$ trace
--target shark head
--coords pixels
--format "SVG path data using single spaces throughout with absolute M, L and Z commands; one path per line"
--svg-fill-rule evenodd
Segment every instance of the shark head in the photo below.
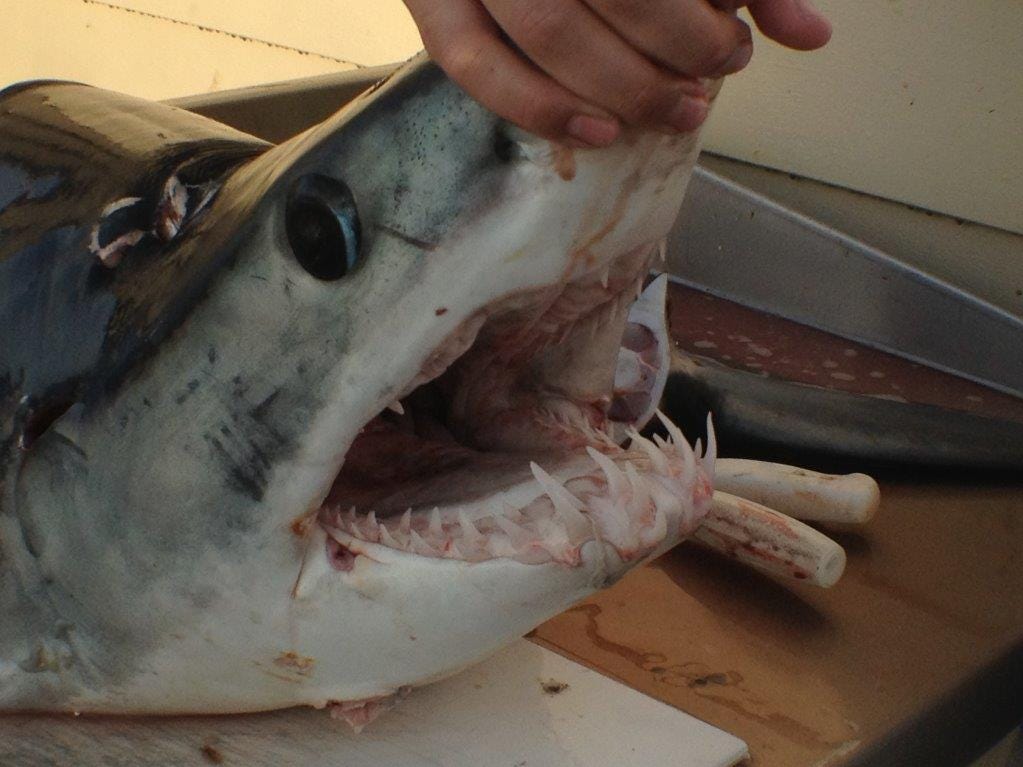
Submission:
M 53 264 L 79 263 L 84 277 L 8 301 L 8 317 L 26 317 L 25 307 L 87 305 L 100 319 L 75 331 L 93 349 L 71 374 L 51 375 L 58 352 L 25 353 L 8 368 L 0 604 L 18 619 L 0 631 L 0 668 L 13 670 L 0 690 L 0 707 L 115 712 L 232 712 L 371 700 L 443 677 L 489 654 L 688 535 L 700 522 L 712 492 L 713 445 L 701 456 L 669 422 L 669 439 L 646 440 L 633 430 L 651 415 L 663 382 L 663 286 L 654 285 L 630 320 L 629 313 L 679 208 L 697 152 L 696 136 L 630 132 L 606 150 L 573 150 L 527 134 L 488 113 L 421 56 L 321 125 L 274 148 L 206 124 L 194 130 L 215 136 L 143 175 L 147 181 L 95 197 L 59 242 L 42 237 L 8 246 L 0 266 L 13 270 L 31 249 L 64 250 Z M 59 388 L 69 403 L 28 441 L 29 410 Z M 0 212 L 2 218 L 31 203 L 22 195 Z M 23 163 L 38 184 L 45 162 Z

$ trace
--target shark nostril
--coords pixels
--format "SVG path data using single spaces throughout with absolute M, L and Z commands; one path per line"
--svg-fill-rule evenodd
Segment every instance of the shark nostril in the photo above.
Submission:
M 308 174 L 300 178 L 293 184 L 286 206 L 286 232 L 292 252 L 303 268 L 317 279 L 329 281 L 343 277 L 357 265 L 360 247 L 360 226 L 354 199 L 348 187 L 338 180 L 318 174 Z

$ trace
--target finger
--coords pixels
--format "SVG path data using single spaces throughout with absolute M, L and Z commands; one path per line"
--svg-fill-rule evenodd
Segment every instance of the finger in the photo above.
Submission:
M 703 0 L 585 0 L 588 5 L 613 29 L 635 48 L 671 70 L 695 77 L 731 74 L 744 68 L 752 56 L 752 37 L 749 27 L 732 14 L 711 6 Z
M 768 37 L 788 47 L 800 50 L 813 50 L 824 46 L 830 39 L 832 30 L 830 22 L 807 0 L 751 0 L 747 3 L 750 12 L 758 28 Z
M 530 132 L 550 139 L 592 146 L 607 146 L 617 138 L 621 127 L 612 115 L 589 104 L 530 64 L 501 39 L 495 24 L 483 8 L 473 0 L 450 0 L 442 4 L 431 0 L 406 0 L 406 4 L 417 23 L 426 49 L 441 68 L 471 96 L 491 111 Z
M 706 117 L 708 106 L 706 96 L 701 86 L 693 80 L 670 74 L 656 65 L 610 29 L 608 25 L 579 0 L 482 0 L 494 19 L 526 55 L 558 82 L 586 100 L 603 108 L 632 124 L 674 131 L 694 130 Z

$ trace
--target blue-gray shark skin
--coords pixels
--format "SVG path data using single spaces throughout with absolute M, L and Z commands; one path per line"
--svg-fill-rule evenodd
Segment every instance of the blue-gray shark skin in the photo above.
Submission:
M 484 657 L 684 537 L 698 525 L 712 491 L 713 451 L 695 455 L 677 430 L 655 444 L 633 433 L 627 448 L 608 415 L 627 313 L 679 208 L 697 151 L 696 137 L 630 133 L 610 149 L 573 151 L 514 129 L 476 104 L 422 55 L 319 127 L 275 148 L 193 115 L 76 85 L 34 84 L 0 93 L 0 617 L 0 710 L 154 713 L 236 712 L 370 700 L 443 677 Z

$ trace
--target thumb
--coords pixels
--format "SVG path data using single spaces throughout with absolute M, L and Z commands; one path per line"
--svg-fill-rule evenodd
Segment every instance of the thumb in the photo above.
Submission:
M 830 38 L 832 30 L 830 22 L 807 0 L 749 0 L 746 4 L 758 28 L 768 37 L 785 46 L 800 50 L 813 50 L 824 46 Z

